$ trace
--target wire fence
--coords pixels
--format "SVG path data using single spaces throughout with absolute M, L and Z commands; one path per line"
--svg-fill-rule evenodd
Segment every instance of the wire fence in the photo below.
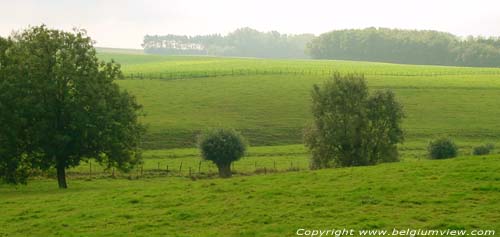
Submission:
M 223 77 L 232 76 L 246 76 L 269 75 L 307 75 L 330 76 L 337 72 L 336 70 L 306 69 L 299 70 L 287 69 L 232 69 L 230 70 L 218 70 L 196 71 L 184 71 L 157 73 L 132 73 L 124 74 L 123 79 L 132 80 L 143 80 L 147 79 L 166 80 L 172 80 L 196 78 Z M 373 76 L 398 76 L 403 77 L 420 76 L 424 77 L 447 76 L 472 75 L 500 75 L 500 70 L 491 70 L 487 71 L 477 71 L 473 72 L 469 71 L 458 71 L 416 72 L 399 72 L 365 71 L 352 71 L 352 73 L 358 73 Z
M 197 179 L 214 177 L 218 177 L 218 169 L 216 165 L 209 161 L 200 161 L 196 162 L 182 161 L 175 162 L 169 161 L 163 161 L 154 163 L 150 162 L 146 165 L 140 165 L 128 172 L 123 172 L 113 168 L 106 169 L 95 162 L 84 163 L 75 169 L 70 169 L 66 172 L 68 177 L 76 179 L 85 179 L 90 180 L 104 178 L 117 178 L 134 179 L 160 177 L 183 177 Z M 246 162 L 242 164 L 237 162 L 233 162 L 231 168 L 233 174 L 247 176 L 247 175 L 264 174 L 297 171 L 309 169 L 308 161 L 304 160 L 296 160 L 284 161 L 266 159 L 266 161 L 256 161 Z M 48 178 L 56 178 L 54 171 L 48 172 L 39 172 L 37 176 Z

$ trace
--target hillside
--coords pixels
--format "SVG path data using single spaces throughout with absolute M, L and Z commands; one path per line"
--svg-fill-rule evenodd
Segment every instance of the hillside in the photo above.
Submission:
M 339 228 L 392 230 L 396 229 L 411 229 L 500 230 L 500 206 L 500 157 L 496 155 L 485 157 L 464 157 L 447 160 L 417 160 L 366 167 L 347 168 L 237 177 L 230 180 L 218 179 L 203 179 L 195 181 L 175 177 L 133 180 L 115 179 L 100 179 L 91 181 L 73 181 L 69 190 L 58 190 L 52 180 L 34 181 L 27 186 L 21 186 L 15 189 L 9 186 L 0 185 L 0 206 L 2 210 L 0 217 L 0 236 L 23 236 L 36 234 L 42 236 L 121 236 L 125 234 L 139 236 L 294 236 L 298 228 L 318 228 L 322 229 Z
M 407 135 L 407 145 L 418 144 L 423 149 L 427 141 L 433 137 L 445 134 L 451 135 L 463 145 L 467 145 L 485 142 L 495 142 L 500 133 L 500 107 L 496 106 L 500 96 L 500 69 L 387 64 L 380 63 L 318 60 L 276 60 L 203 57 L 113 54 L 100 54 L 101 58 L 108 60 L 112 58 L 121 63 L 125 75 L 142 75 L 146 78 L 153 76 L 181 73 L 188 76 L 182 80 L 148 80 L 130 79 L 118 81 L 119 85 L 135 94 L 143 105 L 147 116 L 143 119 L 149 126 L 149 132 L 145 144 L 146 148 L 192 147 L 195 135 L 200 130 L 214 126 L 230 126 L 240 130 L 249 138 L 252 145 L 280 145 L 302 143 L 302 128 L 310 121 L 309 94 L 313 84 L 320 83 L 329 78 L 328 73 L 332 71 L 365 73 L 370 89 L 391 89 L 402 102 L 407 115 L 404 125 Z M 216 76 L 224 72 L 239 71 L 249 72 L 241 75 Z M 206 71 L 211 73 L 206 77 L 190 79 L 190 75 L 205 75 Z

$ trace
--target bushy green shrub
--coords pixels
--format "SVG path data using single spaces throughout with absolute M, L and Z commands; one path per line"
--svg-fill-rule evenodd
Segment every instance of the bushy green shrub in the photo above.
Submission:
M 453 141 L 449 138 L 440 138 L 438 139 L 430 142 L 428 148 L 429 157 L 433 159 L 440 159 L 451 158 L 456 157 L 458 152 L 458 148 Z
M 232 176 L 231 169 L 231 163 L 240 159 L 245 153 L 247 146 L 247 142 L 240 133 L 232 129 L 226 129 L 221 128 L 217 129 L 212 129 L 205 132 L 198 137 L 198 146 L 204 159 L 212 161 L 213 163 L 217 165 L 220 177 L 226 178 Z
M 393 162 L 398 160 L 398 153 L 397 146 L 405 139 L 401 124 L 404 117 L 402 105 L 397 101 L 394 93 L 390 90 L 369 92 L 364 75 L 354 74 L 342 75 L 336 72 L 332 79 L 327 81 L 322 86 L 314 85 L 312 92 L 312 109 L 314 122 L 304 130 L 304 142 L 312 153 L 311 168 L 319 168 L 372 165 L 384 162 Z
M 472 154 L 475 155 L 485 155 L 490 154 L 490 152 L 494 149 L 494 145 L 492 144 L 488 144 L 479 146 L 473 148 L 473 150 Z

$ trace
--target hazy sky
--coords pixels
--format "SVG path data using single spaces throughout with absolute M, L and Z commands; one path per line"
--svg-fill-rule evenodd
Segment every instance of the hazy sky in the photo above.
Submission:
M 44 23 L 48 26 L 67 30 L 78 27 L 87 29 L 92 38 L 97 41 L 97 46 L 108 47 L 139 48 L 144 34 L 186 34 L 190 35 L 216 33 L 225 34 L 237 28 L 247 26 L 263 31 L 275 30 L 285 33 L 311 33 L 318 34 L 336 29 L 373 27 L 380 27 L 441 30 L 463 36 L 469 35 L 500 36 L 500 1 L 496 0 L 339 0 L 249 0 L 242 1 L 232 0 L 136 0 L 83 0 L 79 1 L 47 0 L 0 0 L 0 36 L 7 36 L 14 30 L 22 29 L 29 25 L 38 25 Z

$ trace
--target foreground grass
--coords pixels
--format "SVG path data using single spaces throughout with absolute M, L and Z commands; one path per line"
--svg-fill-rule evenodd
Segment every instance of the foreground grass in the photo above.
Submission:
M 492 229 L 500 232 L 500 159 L 498 155 L 484 157 L 464 157 L 447 160 L 417 160 L 366 167 L 344 168 L 315 171 L 306 171 L 220 179 L 205 179 L 193 181 L 186 178 L 175 177 L 131 180 L 121 179 L 102 179 L 90 181 L 72 180 L 68 190 L 58 190 L 53 180 L 34 181 L 27 186 L 12 187 L 0 185 L 0 236 L 122 236 L 126 235 L 143 236 L 293 236 L 298 228 L 315 228 L 328 229 L 332 228 L 375 229 L 409 228 L 438 229 Z

